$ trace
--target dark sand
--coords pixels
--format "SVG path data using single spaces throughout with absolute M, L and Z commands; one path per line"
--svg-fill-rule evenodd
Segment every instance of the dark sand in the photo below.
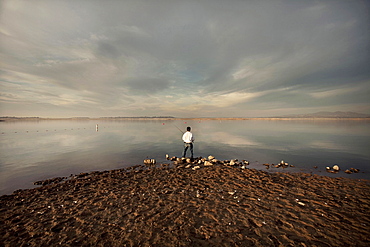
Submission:
M 190 169 L 161 167 L 146 169 L 142 167 L 86 174 L 65 181 L 27 190 L 16 191 L 12 195 L 0 196 L 1 210 L 1 223 L 0 246 L 189 246 L 370 246 L 370 181 L 328 177 L 301 173 L 269 173 L 262 171 L 217 165 L 194 170 Z

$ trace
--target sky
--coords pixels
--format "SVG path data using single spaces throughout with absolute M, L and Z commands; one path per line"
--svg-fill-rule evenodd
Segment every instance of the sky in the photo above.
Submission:
M 137 116 L 214 117 L 255 117 L 310 113 L 322 111 L 351 111 L 370 114 L 370 25 L 370 2 L 357 0 L 302 1 L 298 0 L 244 0 L 202 0 L 111 1 L 55 0 L 0 0 L 0 116 L 78 117 Z

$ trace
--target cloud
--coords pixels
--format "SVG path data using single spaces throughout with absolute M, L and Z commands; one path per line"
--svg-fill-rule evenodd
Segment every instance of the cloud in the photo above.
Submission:
M 345 87 L 347 88 L 342 88 L 326 90 L 321 91 L 317 92 L 310 93 L 310 94 L 312 97 L 320 99 L 320 98 L 337 97 L 339 96 L 340 97 L 349 93 L 353 93 L 354 92 L 359 91 L 360 88 L 358 87 Z
M 125 87 L 126 85 L 132 93 L 141 93 L 152 94 L 158 92 L 164 91 L 165 90 L 169 87 L 170 83 L 168 80 L 159 78 L 128 78 L 124 83 Z

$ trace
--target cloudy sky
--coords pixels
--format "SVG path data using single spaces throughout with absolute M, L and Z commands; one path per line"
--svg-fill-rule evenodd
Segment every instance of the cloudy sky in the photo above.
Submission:
M 369 2 L 357 0 L 309 1 L 206 0 L 202 1 L 183 0 L 131 1 L 36 0 L 32 1 L 0 0 L 0 116 L 25 116 L 58 117 L 87 116 L 91 117 L 110 116 L 150 116 L 169 115 L 179 117 L 247 117 L 268 116 L 325 111 L 352 111 L 370 114 L 370 59 Z

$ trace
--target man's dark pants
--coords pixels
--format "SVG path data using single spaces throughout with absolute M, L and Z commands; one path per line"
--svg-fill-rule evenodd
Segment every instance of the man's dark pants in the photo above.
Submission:
M 193 157 L 193 143 L 185 143 L 184 149 L 182 157 L 185 157 L 186 155 L 187 150 L 190 148 L 191 156 L 192 159 Z

